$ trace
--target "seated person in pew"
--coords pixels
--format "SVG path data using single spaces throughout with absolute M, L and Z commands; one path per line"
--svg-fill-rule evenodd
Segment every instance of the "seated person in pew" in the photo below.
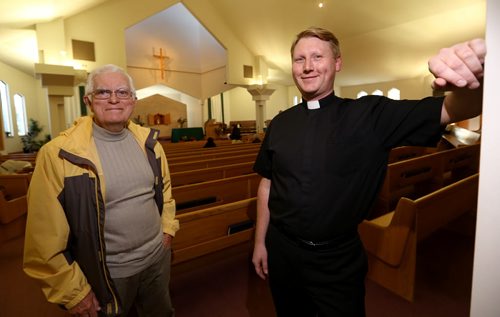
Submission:
M 203 148 L 207 148 L 216 147 L 216 144 L 213 138 L 212 137 L 208 137 L 206 142 L 203 147 Z
M 179 226 L 175 216 L 175 202 L 171 194 L 170 176 L 164 151 L 157 139 L 158 131 L 142 127 L 132 122 L 130 117 L 137 102 L 132 78 L 122 69 L 114 65 L 105 65 L 92 71 L 88 77 L 84 99 L 94 115 L 79 118 L 73 126 L 41 148 L 32 178 L 28 194 L 28 216 L 26 228 L 24 255 L 24 272 L 39 281 L 48 300 L 67 309 L 72 316 L 127 316 L 134 304 L 139 316 L 174 316 L 169 289 L 171 252 L 171 241 Z
M 483 66 L 486 49 L 483 39 L 471 40 L 442 50 L 429 60 L 429 69 L 435 76 L 433 88 L 452 90 L 444 97 L 430 97 L 419 100 L 394 100 L 381 96 L 370 95 L 355 100 L 337 97 L 333 90 L 336 73 L 341 70 L 342 62 L 338 40 L 330 31 L 318 28 L 311 28 L 299 33 L 291 48 L 292 72 L 296 86 L 301 91 L 303 102 L 275 116 L 266 130 L 266 135 L 253 169 L 262 176 L 258 191 L 257 216 L 253 261 L 257 274 L 263 279 L 268 278 L 277 316 L 364 316 L 365 277 L 368 269 L 366 255 L 356 227 L 366 217 L 383 181 L 390 149 L 404 145 L 433 146 L 439 141 L 443 125 L 479 115 L 481 111 Z
M 242 141 L 241 131 L 240 128 L 239 124 L 235 124 L 232 129 L 232 131 L 229 137 L 232 141 L 232 143 L 241 143 Z
M 252 139 L 252 143 L 260 143 L 262 142 L 258 134 L 254 134 Z

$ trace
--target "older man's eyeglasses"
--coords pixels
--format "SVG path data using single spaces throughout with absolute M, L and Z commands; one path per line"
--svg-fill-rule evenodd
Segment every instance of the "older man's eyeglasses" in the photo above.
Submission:
M 132 98 L 133 94 L 130 90 L 124 89 L 111 90 L 107 89 L 97 89 L 92 92 L 92 96 L 96 99 L 101 100 L 106 100 L 110 98 L 114 93 L 117 99 L 127 99 Z

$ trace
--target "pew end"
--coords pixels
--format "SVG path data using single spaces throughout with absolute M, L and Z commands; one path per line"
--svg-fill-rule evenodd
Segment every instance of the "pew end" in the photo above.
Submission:
M 32 174 L 30 173 L 24 173 L 20 174 L 0 174 L 0 186 L 3 186 L 11 197 L 19 197 L 25 195 L 27 193 Z
M 359 226 L 359 232 L 367 253 L 369 265 L 368 278 L 387 289 L 411 302 L 414 298 L 415 278 L 417 250 L 417 244 L 439 229 L 444 227 L 464 214 L 475 211 L 477 206 L 478 174 L 474 174 L 417 199 L 401 198 L 395 210 L 372 220 L 365 220 Z
M 26 195 L 10 198 L 8 192 L 4 189 L 0 191 L 0 244 L 1 244 L 11 239 L 24 235 L 27 212 L 27 199 Z

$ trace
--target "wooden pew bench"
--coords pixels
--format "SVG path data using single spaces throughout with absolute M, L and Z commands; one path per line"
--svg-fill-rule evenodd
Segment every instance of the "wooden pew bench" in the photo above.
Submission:
M 206 140 L 193 141 L 185 142 L 175 142 L 175 143 L 168 141 L 162 140 L 160 139 L 159 141 L 163 148 L 166 153 L 172 153 L 180 151 L 180 152 L 185 151 L 190 151 L 190 150 L 203 148 L 203 146 L 206 142 Z M 217 145 L 218 147 L 229 146 L 233 145 L 231 141 L 227 139 L 225 140 L 216 140 Z
M 167 159 L 181 156 L 200 155 L 210 154 L 214 153 L 231 152 L 235 152 L 240 150 L 244 150 L 256 148 L 260 148 L 260 144 L 256 143 L 236 143 L 232 146 L 219 146 L 208 148 L 202 148 L 204 147 L 198 148 L 190 149 L 179 151 L 173 151 L 165 152 L 167 156 Z
M 254 162 L 256 158 L 258 153 L 256 151 L 255 153 L 235 156 L 212 159 L 201 160 L 197 161 L 168 164 L 170 173 L 199 169 L 221 166 L 232 164 L 242 163 L 249 162 Z
M 401 161 L 417 157 L 428 154 L 434 153 L 438 150 L 435 148 L 416 146 L 403 146 L 394 148 L 390 152 L 388 162 L 389 164 L 392 163 Z
M 36 157 L 37 153 L 25 153 L 20 152 L 16 153 L 9 153 L 4 155 L 0 155 L 0 163 L 4 162 L 7 160 L 13 160 L 26 161 L 34 164 L 36 160 Z
M 375 218 L 388 212 L 394 209 L 400 197 L 416 198 L 442 187 L 442 176 L 441 161 L 434 154 L 430 154 L 389 164 L 385 178 L 378 196 L 369 218 Z
M 6 188 L 0 185 L 0 244 L 6 241 L 24 234 L 26 221 L 27 209 L 27 200 L 26 195 L 17 196 L 11 195 Z
M 414 200 L 402 197 L 395 210 L 376 219 L 363 221 L 358 227 L 361 238 L 367 251 L 369 266 L 368 278 L 407 300 L 412 301 L 414 296 L 417 243 L 459 217 L 469 212 L 475 212 L 477 205 L 478 181 L 479 175 L 475 174 L 466 178 L 446 186 L 436 191 Z
M 191 212 L 181 214 L 176 217 L 180 223 L 180 228 L 172 242 L 173 258 L 173 265 L 226 248 L 241 243 L 248 241 L 253 237 L 253 224 L 248 215 L 256 212 L 256 198 L 250 198 L 214 207 L 206 208 Z
M 240 128 L 240 132 L 243 134 L 255 134 L 256 132 L 256 120 L 240 120 L 236 121 L 230 121 L 228 128 L 230 132 L 234 125 L 239 124 Z
M 445 151 L 440 151 L 441 155 L 443 175 L 443 183 L 446 184 L 452 183 L 456 181 L 479 172 L 480 144 L 475 144 L 468 146 L 463 146 L 453 149 Z
M 254 173 L 246 175 L 238 176 L 194 184 L 172 187 L 172 195 L 176 202 L 177 214 L 181 214 L 201 209 L 224 204 L 254 197 L 256 197 L 258 185 L 261 178 L 258 174 Z
M 9 193 L 11 197 L 17 197 L 25 195 L 27 193 L 32 174 L 30 173 L 26 173 L 22 174 L 0 174 L 0 186 L 3 186 L 8 193 Z
M 370 214 L 370 219 L 375 218 L 388 212 L 394 209 L 400 197 L 405 197 L 415 199 L 442 187 L 444 185 L 451 183 L 478 172 L 479 170 L 479 155 L 480 145 L 474 145 L 451 149 L 423 155 L 401 161 L 388 164 L 387 172 L 376 202 Z
M 248 174 L 254 173 L 253 168 L 254 162 L 251 161 L 242 163 L 232 164 L 222 166 L 186 171 L 172 173 L 170 174 L 173 187 L 184 185 L 193 184 L 213 180 Z
M 257 146 L 252 148 L 232 151 L 226 151 L 207 153 L 202 153 L 184 156 L 170 157 L 167 156 L 167 162 L 170 164 L 189 162 L 211 159 L 227 158 L 244 155 L 250 155 L 252 154 L 257 155 L 259 149 Z

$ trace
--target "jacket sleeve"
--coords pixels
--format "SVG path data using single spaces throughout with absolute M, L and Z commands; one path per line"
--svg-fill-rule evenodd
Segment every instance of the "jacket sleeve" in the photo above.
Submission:
M 163 201 L 162 222 L 163 232 L 168 234 L 174 237 L 176 232 L 179 228 L 179 221 L 175 219 L 176 211 L 176 207 L 174 198 L 172 196 L 172 185 L 167 161 L 166 156 L 163 149 L 158 142 L 156 146 L 159 152 L 161 157 L 163 184 Z
M 28 191 L 28 211 L 25 238 L 24 257 L 23 268 L 26 274 L 40 282 L 43 291 L 48 301 L 64 306 L 69 309 L 76 305 L 89 293 L 91 288 L 76 261 L 69 263 L 64 254 L 68 244 L 69 228 L 64 211 L 58 199 L 58 195 L 62 191 L 64 183 L 63 162 L 57 155 L 57 148 L 49 143 L 38 152 L 35 168 Z

